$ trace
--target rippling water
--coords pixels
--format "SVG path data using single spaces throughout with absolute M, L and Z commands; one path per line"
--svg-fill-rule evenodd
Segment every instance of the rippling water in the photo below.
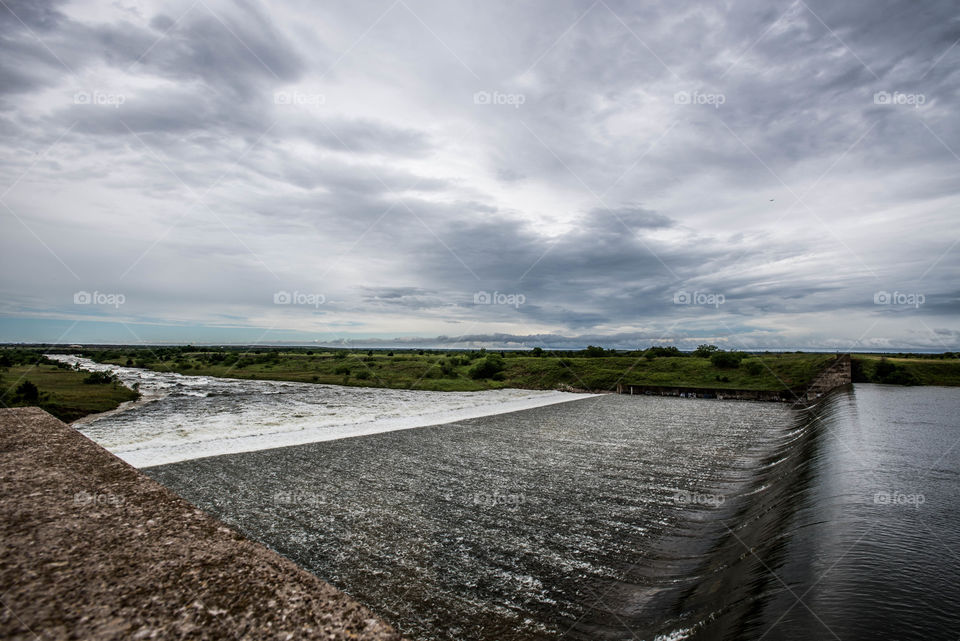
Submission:
M 809 428 L 804 480 L 790 492 L 786 500 L 793 510 L 777 544 L 768 544 L 760 554 L 777 565 L 773 568 L 779 578 L 768 581 L 757 602 L 760 607 L 743 621 L 744 638 L 787 639 L 960 639 L 960 393 L 960 389 L 929 387 L 904 388 L 857 383 L 852 391 L 832 396 L 828 403 L 803 417 Z
M 401 432 L 185 462 L 146 470 L 150 475 L 365 602 L 416 639 L 630 638 L 623 624 L 644 632 L 670 626 L 662 612 L 649 607 L 660 593 L 675 593 L 677 583 L 688 579 L 707 551 L 717 514 L 726 514 L 749 485 L 764 456 L 788 436 L 791 412 L 783 405 L 647 397 L 605 396 L 565 404 Z
M 610 639 L 956 639 L 960 598 L 960 389 L 857 385 L 803 411 L 775 404 L 651 397 L 604 396 L 428 427 L 185 461 L 145 470 L 192 501 L 362 600 L 415 640 Z M 344 409 L 323 431 L 381 409 L 419 417 L 433 402 L 464 403 L 447 394 L 394 397 L 394 391 L 289 384 L 160 375 L 147 392 L 157 400 L 79 427 L 104 444 L 189 438 L 199 448 L 208 437 L 220 444 L 235 424 L 241 432 L 265 429 L 258 422 L 275 420 L 281 434 L 287 421 L 321 421 L 326 404 L 341 403 Z M 125 368 L 121 375 L 144 381 L 155 374 Z M 489 402 L 512 402 L 510 395 Z

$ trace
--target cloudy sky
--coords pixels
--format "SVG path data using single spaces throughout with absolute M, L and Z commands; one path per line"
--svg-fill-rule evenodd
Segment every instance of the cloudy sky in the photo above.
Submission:
M 329 3 L 195 0 L 67 2 L 1 0 L 0 10 L 0 341 L 101 342 L 322 342 L 576 346 L 589 343 L 623 347 L 714 342 L 732 347 L 955 350 L 960 346 L 960 117 L 960 14 L 955 1 L 853 1 L 629 2 L 616 0 L 523 2 L 384 0 Z

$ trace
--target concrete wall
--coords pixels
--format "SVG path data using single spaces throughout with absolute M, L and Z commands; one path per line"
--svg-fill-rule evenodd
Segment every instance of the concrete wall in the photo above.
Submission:
M 804 397 L 807 400 L 812 400 L 838 387 L 852 383 L 852 371 L 851 358 L 849 354 L 840 355 L 840 356 L 816 377 L 807 390 Z
M 22 641 L 89 639 L 121 641 L 132 639 L 315 639 L 325 641 L 402 641 L 400 635 L 353 599 L 260 544 L 251 541 L 168 490 L 39 408 L 0 409 L 0 571 L 0 639 Z

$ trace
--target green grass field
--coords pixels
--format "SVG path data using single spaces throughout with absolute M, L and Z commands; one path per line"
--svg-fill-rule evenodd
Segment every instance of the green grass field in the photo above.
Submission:
M 262 348 L 119 347 L 70 350 L 101 362 L 195 375 L 439 391 L 471 391 L 509 387 L 547 390 L 614 391 L 618 384 L 654 386 L 768 391 L 803 390 L 834 356 L 830 354 L 792 353 L 736 354 L 740 361 L 723 367 L 709 358 L 667 350 L 654 354 L 650 350 L 625 353 L 593 348 L 577 352 L 506 352 L 418 350 L 376 351 L 293 348 Z M 34 364 L 45 349 L 0 348 L 0 399 L 6 406 L 37 405 L 68 422 L 91 413 L 107 411 L 138 395 L 116 382 L 89 384 L 82 382 L 90 374 L 47 363 Z M 954 355 L 891 355 L 857 354 L 853 356 L 854 382 L 960 386 L 960 360 Z M 15 391 L 26 380 L 38 387 L 38 398 L 29 401 Z
M 65 422 L 69 422 L 90 414 L 114 409 L 123 402 L 138 398 L 138 393 L 116 382 L 100 384 L 87 384 L 83 382 L 90 372 L 65 369 L 49 364 L 16 364 L 0 370 L 0 399 L 5 407 L 39 406 Z M 19 398 L 16 390 L 26 381 L 33 383 L 39 391 L 38 399 Z
M 960 359 L 955 358 L 935 359 L 913 356 L 884 356 L 873 354 L 854 354 L 853 358 L 855 382 L 897 383 L 904 382 L 911 384 L 945 386 L 960 386 Z M 883 375 L 882 361 L 888 362 L 887 369 L 893 368 L 890 374 Z M 857 370 L 859 366 L 859 378 Z
M 662 356 L 650 359 L 639 354 L 593 357 L 576 355 L 559 357 L 547 352 L 538 357 L 525 353 L 508 353 L 503 356 L 502 370 L 494 376 L 481 378 L 471 375 L 472 369 L 490 355 L 478 352 L 453 352 L 445 353 L 334 351 L 277 350 L 243 354 L 236 350 L 213 351 L 173 351 L 164 348 L 156 350 L 85 350 L 85 355 L 102 362 L 145 367 L 159 371 L 173 371 L 185 374 L 254 379 L 265 379 L 378 387 L 452 391 L 468 391 L 509 387 L 532 389 L 569 389 L 613 392 L 618 384 L 695 387 L 776 391 L 789 389 L 803 389 L 833 356 L 828 354 L 769 354 L 747 355 L 739 366 L 724 368 L 715 366 L 710 359 L 690 356 Z

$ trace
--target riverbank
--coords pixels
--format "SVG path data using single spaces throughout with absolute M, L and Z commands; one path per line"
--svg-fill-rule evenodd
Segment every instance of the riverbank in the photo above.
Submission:
M 0 502 L 0 591 L 3 608 L 0 617 L 0 639 L 248 638 L 400 641 L 400 636 L 363 606 L 285 558 L 249 540 L 150 479 L 50 415 L 37 408 L 0 409 L 0 467 L 4 489 Z
M 90 380 L 90 371 L 79 371 L 44 358 L 42 354 L 20 353 L 4 350 L 0 357 L 7 356 L 7 366 L 0 366 L 0 402 L 6 407 L 38 406 L 64 422 L 72 422 L 85 416 L 111 411 L 140 397 L 135 390 L 107 377 Z
M 603 352 L 602 356 L 591 356 L 589 350 L 567 354 L 520 352 L 447 352 L 370 350 L 360 351 L 289 348 L 199 348 L 189 347 L 56 349 L 51 351 L 81 355 L 101 363 L 141 367 L 155 371 L 256 380 L 273 380 L 383 388 L 446 391 L 472 391 L 507 388 L 593 392 L 615 392 L 618 385 L 659 386 L 776 392 L 804 389 L 835 356 L 834 354 L 724 352 L 732 356 L 727 362 L 673 351 Z
M 918 355 L 897 355 L 853 354 L 853 381 L 883 384 L 915 385 L 953 387 L 960 386 L 960 358 L 934 358 Z

